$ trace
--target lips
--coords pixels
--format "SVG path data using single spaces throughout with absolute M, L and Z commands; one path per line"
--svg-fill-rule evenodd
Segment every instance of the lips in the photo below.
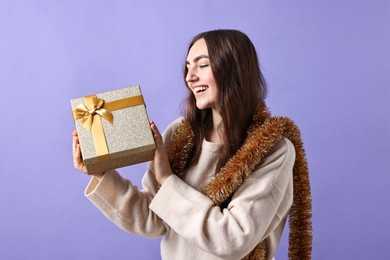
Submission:
M 209 87 L 207 86 L 196 86 L 198 87 L 193 87 L 193 92 L 196 94 L 206 91 Z

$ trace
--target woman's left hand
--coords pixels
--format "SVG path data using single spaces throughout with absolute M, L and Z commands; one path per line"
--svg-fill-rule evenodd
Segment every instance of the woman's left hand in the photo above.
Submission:
M 168 157 L 168 155 L 164 146 L 163 140 L 161 135 L 157 127 L 153 121 L 150 121 L 150 124 L 153 134 L 156 145 L 154 160 L 153 159 L 156 181 L 161 185 L 163 184 L 168 177 L 172 175 L 172 171 L 170 165 Z

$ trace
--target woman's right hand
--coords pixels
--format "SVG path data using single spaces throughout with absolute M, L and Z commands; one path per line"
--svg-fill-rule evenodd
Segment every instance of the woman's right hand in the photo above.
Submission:
M 74 167 L 79 170 L 87 174 L 89 174 L 87 170 L 87 168 L 83 161 L 82 157 L 81 152 L 78 134 L 76 130 L 74 130 L 72 134 L 73 136 L 73 142 L 72 146 L 73 154 L 73 159 Z M 95 173 L 92 175 L 96 177 L 98 181 L 100 181 L 104 174 L 104 172 L 100 173 Z
M 73 154 L 73 159 L 74 167 L 79 170 L 87 174 L 88 174 L 86 166 L 83 161 L 82 159 L 80 146 L 78 134 L 76 130 L 74 130 L 72 134 L 73 136 L 73 142 L 72 146 Z

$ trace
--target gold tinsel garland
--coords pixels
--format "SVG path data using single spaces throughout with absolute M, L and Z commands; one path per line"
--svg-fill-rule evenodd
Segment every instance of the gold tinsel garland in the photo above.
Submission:
M 293 203 L 289 213 L 289 224 L 290 228 L 289 241 L 289 259 L 294 260 L 302 260 L 311 259 L 312 243 L 311 202 L 311 195 L 307 161 L 301 138 L 300 131 L 293 121 L 285 117 L 271 117 L 271 116 L 264 102 L 254 116 L 253 121 L 247 132 L 247 137 L 243 145 L 219 172 L 208 183 L 202 192 L 211 199 L 215 205 L 219 205 L 228 199 L 261 162 L 271 148 L 283 138 L 287 138 L 293 143 L 296 153 L 296 158 L 293 170 L 293 184 L 294 188 Z M 193 147 L 194 135 L 188 121 L 184 119 L 174 133 L 167 148 L 169 158 L 174 174 L 181 176 L 186 166 Z M 267 255 L 266 238 L 258 244 L 244 259 L 267 259 Z

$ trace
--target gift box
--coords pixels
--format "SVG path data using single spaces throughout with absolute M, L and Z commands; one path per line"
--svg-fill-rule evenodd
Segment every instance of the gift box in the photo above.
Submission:
M 141 90 L 139 86 L 132 86 L 125 88 L 116 90 L 74 99 L 70 101 L 72 106 L 73 116 L 78 134 L 83 160 L 87 168 L 89 174 L 97 173 L 130 165 L 153 160 L 155 148 L 155 144 Z

